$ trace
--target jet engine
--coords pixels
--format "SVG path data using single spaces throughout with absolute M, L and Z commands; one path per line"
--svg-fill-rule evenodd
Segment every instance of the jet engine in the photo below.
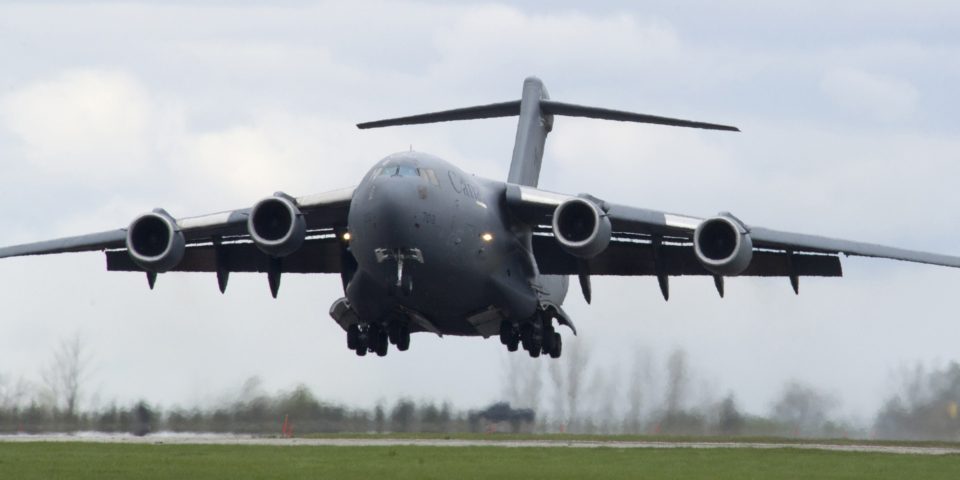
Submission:
M 568 253 L 579 258 L 589 259 L 595 257 L 606 249 L 610 242 L 612 230 L 610 220 L 606 215 L 595 203 L 583 198 L 572 198 L 558 205 L 553 215 L 552 225 L 554 234 L 563 249 Z
M 735 276 L 743 272 L 749 265 L 752 259 L 753 247 L 749 233 L 743 224 L 737 219 L 728 215 L 722 215 L 704 220 L 696 228 L 693 238 L 695 253 L 698 259 L 707 270 L 718 275 Z
M 144 214 L 133 220 L 127 230 L 126 246 L 131 259 L 138 265 L 149 272 L 160 273 L 167 271 L 175 267 L 183 258 L 185 251 L 185 239 L 177 224 L 175 219 L 166 212 L 160 209 Z
M 282 193 L 277 193 L 258 202 L 251 210 L 248 219 L 248 232 L 258 248 L 265 253 L 274 257 L 284 257 L 296 251 L 304 242 L 306 235 L 306 224 L 303 215 L 292 198 Z

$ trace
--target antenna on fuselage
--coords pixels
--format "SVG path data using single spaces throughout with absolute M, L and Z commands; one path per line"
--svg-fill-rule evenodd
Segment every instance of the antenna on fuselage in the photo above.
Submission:
M 535 77 L 529 77 L 524 80 L 522 96 L 520 100 L 469 107 L 361 123 L 356 126 L 362 129 L 452 121 L 519 116 L 517 131 L 512 160 L 507 182 L 527 186 L 537 186 L 546 136 L 552 129 L 554 115 L 569 116 L 715 130 L 740 131 L 737 127 L 703 122 L 564 103 L 550 100 L 542 81 Z

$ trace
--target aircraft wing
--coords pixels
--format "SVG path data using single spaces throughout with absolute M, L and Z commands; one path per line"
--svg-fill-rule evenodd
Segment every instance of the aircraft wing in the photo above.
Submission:
M 506 203 L 518 217 L 534 225 L 533 249 L 542 274 L 647 275 L 667 276 L 688 275 L 715 275 L 704 267 L 695 254 L 693 240 L 695 229 L 707 219 L 608 203 L 587 195 L 577 196 L 555 193 L 519 185 L 507 185 Z M 743 225 L 752 240 L 753 250 L 752 260 L 740 276 L 782 276 L 794 279 L 800 276 L 842 276 L 839 254 L 891 259 L 960 268 L 960 257 L 930 253 L 812 235 L 787 232 Z M 611 223 L 612 237 L 609 246 L 597 256 L 584 261 L 566 252 L 553 235 L 551 217 L 559 204 L 574 198 L 583 198 L 592 202 L 605 212 Z
M 269 268 L 270 257 L 256 248 L 247 230 L 247 221 L 251 208 L 176 219 L 176 225 L 184 236 L 186 247 L 183 259 L 169 271 L 222 272 L 264 272 Z M 342 189 L 293 199 L 304 217 L 307 229 L 306 240 L 301 248 L 283 259 L 281 271 L 297 273 L 338 273 L 341 269 L 341 246 L 336 236 L 338 229 L 346 228 L 348 211 L 354 187 Z M 129 257 L 126 249 L 127 227 L 113 230 L 84 235 L 0 248 L 0 258 L 88 251 L 106 251 L 108 271 L 145 271 Z

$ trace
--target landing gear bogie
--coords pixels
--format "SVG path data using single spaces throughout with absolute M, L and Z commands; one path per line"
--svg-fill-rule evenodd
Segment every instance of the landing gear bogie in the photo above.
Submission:
M 357 324 L 351 325 L 347 330 L 347 344 L 348 348 L 355 351 L 358 356 L 364 356 L 369 352 L 382 357 L 388 353 L 390 344 L 394 344 L 400 352 L 408 350 L 410 342 L 410 330 L 408 324 L 396 322 L 391 322 L 387 325 L 377 324 L 369 324 L 365 325 Z
M 548 355 L 552 358 L 559 358 L 562 352 L 562 340 L 560 335 L 554 328 L 552 315 L 545 311 L 541 311 L 531 319 L 518 325 L 505 320 L 501 324 L 499 333 L 501 342 L 512 352 L 516 351 L 521 344 L 533 359 L 542 355 Z

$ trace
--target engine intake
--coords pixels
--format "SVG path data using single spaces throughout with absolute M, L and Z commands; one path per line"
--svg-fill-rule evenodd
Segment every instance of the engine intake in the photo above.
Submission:
M 131 259 L 139 266 L 149 272 L 160 273 L 167 271 L 175 267 L 183 258 L 185 251 L 185 239 L 176 222 L 171 216 L 164 211 L 158 209 L 153 212 L 144 214 L 133 220 L 127 230 L 126 246 Z
M 729 276 L 736 276 L 743 272 L 749 265 L 752 259 L 753 247 L 749 233 L 740 221 L 728 215 L 722 215 L 702 221 L 696 228 L 693 239 L 695 253 L 698 259 L 707 270 L 715 274 Z
M 282 193 L 278 193 L 273 196 L 261 200 L 253 207 L 248 218 L 248 232 L 258 248 L 265 253 L 274 257 L 281 257 L 289 255 L 298 249 L 304 242 L 306 235 L 306 225 L 303 215 L 292 198 Z
M 610 242 L 612 229 L 610 221 L 604 212 L 595 204 L 587 199 L 579 198 L 574 198 L 561 203 L 554 212 L 552 224 L 554 235 L 564 250 L 574 256 L 586 259 L 595 257 L 605 250 Z

